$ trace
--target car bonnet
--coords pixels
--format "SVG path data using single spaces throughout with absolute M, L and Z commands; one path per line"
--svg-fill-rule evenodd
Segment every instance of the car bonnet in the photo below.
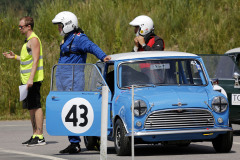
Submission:
M 180 86 L 182 87 L 176 86 L 170 86 L 166 87 L 164 86 L 158 87 L 140 88 L 135 89 L 134 96 L 135 96 L 134 100 L 141 99 L 148 102 L 145 103 L 149 103 L 150 106 L 154 106 L 151 110 L 167 109 L 178 108 L 178 107 L 185 108 L 208 108 L 208 106 L 204 102 L 208 102 L 208 98 L 207 93 L 204 87 L 200 86 Z

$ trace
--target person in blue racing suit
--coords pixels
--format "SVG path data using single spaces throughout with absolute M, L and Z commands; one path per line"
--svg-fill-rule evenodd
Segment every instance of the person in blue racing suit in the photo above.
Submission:
M 111 59 L 111 57 L 107 55 L 95 44 L 90 40 L 88 38 L 78 26 L 78 21 L 76 15 L 71 12 L 67 11 L 59 12 L 51 22 L 58 25 L 58 30 L 61 36 L 64 36 L 64 40 L 60 47 L 60 57 L 58 61 L 59 64 L 79 64 L 86 63 L 87 53 L 94 54 L 100 60 L 105 62 Z M 78 65 L 74 66 L 68 65 L 62 65 L 57 67 L 56 74 L 56 83 L 58 91 L 84 91 L 84 66 Z M 81 140 L 79 136 L 68 136 L 70 144 L 68 147 L 60 151 L 60 153 L 70 153 L 68 154 L 78 153 L 81 151 L 80 144 Z M 74 81 L 73 79 L 74 76 Z

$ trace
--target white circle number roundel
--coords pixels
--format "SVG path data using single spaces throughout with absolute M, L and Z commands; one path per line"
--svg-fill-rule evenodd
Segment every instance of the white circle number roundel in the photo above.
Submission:
M 63 106 L 61 117 L 62 117 L 62 121 L 65 127 L 70 131 L 77 134 L 86 132 L 92 125 L 94 118 L 94 113 L 91 105 L 86 99 L 82 98 L 74 98 L 70 100 Z

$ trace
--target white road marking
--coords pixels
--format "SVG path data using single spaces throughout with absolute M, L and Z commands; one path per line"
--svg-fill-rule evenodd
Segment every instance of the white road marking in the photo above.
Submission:
M 0 127 L 11 127 L 24 126 L 30 126 L 30 124 L 28 125 L 1 125 Z
M 30 122 L 29 124 L 25 125 L 0 125 L 0 127 L 16 127 L 19 126 L 17 127 L 22 126 L 31 126 Z M 43 124 L 43 126 L 46 126 L 46 124 Z
M 235 144 L 236 144 L 240 145 L 240 143 L 236 142 L 232 142 Z
M 42 155 L 38 154 L 35 154 L 23 152 L 11 150 L 7 150 L 0 148 L 0 152 L 4 152 L 8 153 L 17 154 L 24 155 L 32 157 L 36 157 L 48 159 L 53 160 L 66 160 L 68 159 L 59 158 L 51 156 Z

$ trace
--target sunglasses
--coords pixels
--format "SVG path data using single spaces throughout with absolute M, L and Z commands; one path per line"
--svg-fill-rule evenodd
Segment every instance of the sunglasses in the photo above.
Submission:
M 22 25 L 24 26 L 19 25 L 19 29 L 23 29 L 25 26 L 29 26 L 27 25 Z
M 58 24 L 58 28 L 63 28 L 63 24 Z

